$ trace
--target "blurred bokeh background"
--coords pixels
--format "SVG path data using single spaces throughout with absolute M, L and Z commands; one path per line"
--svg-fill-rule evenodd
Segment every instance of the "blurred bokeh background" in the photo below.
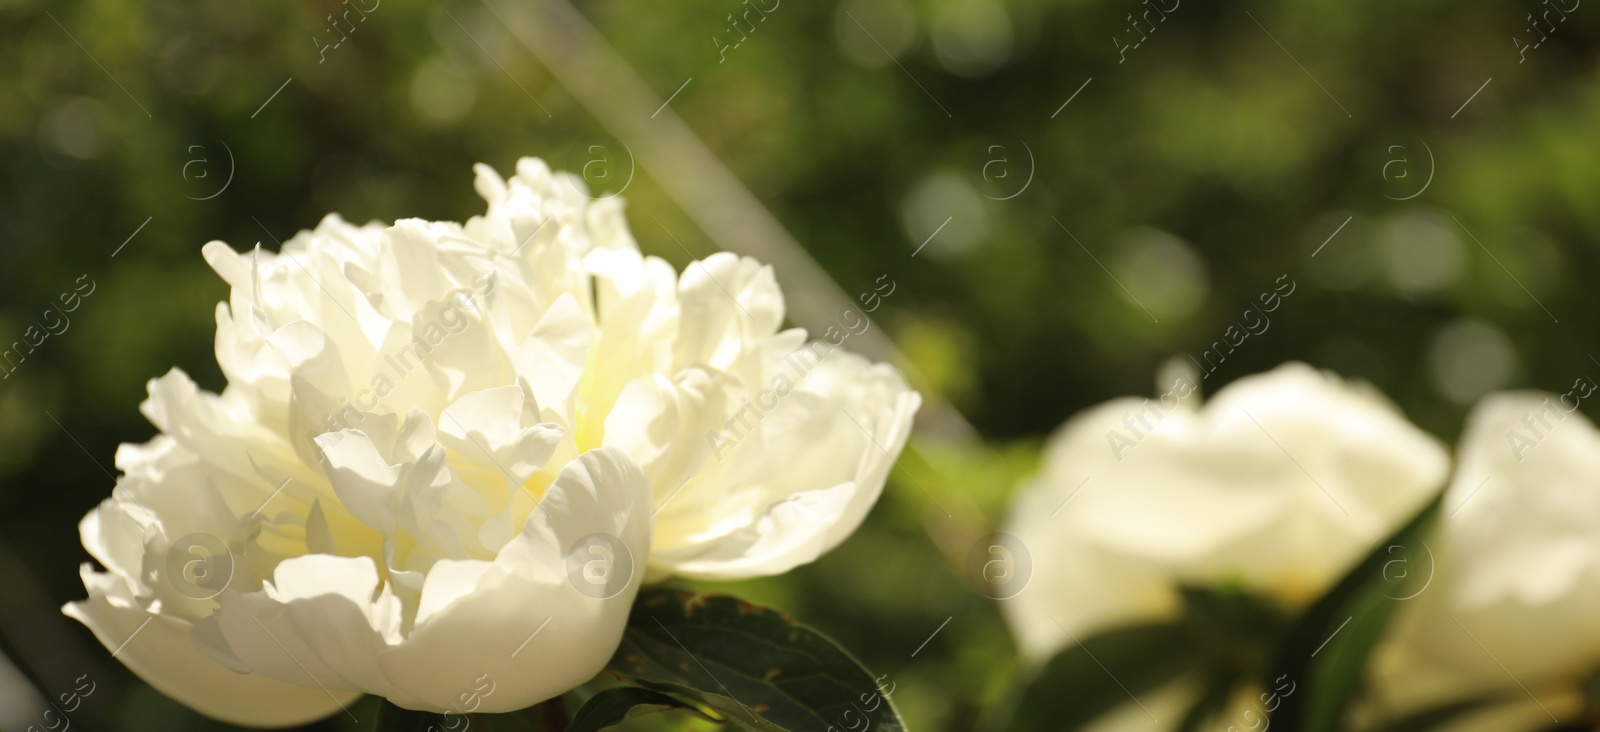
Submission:
M 0 729 L 38 724 L 34 693 L 54 695 L 88 673 L 99 685 L 76 718 L 85 728 L 172 731 L 222 729 L 145 687 L 58 606 L 83 596 L 76 521 L 112 489 L 116 444 L 146 441 L 155 431 L 136 411 L 147 381 L 176 365 L 213 391 L 224 385 L 212 354 L 213 310 L 227 290 L 198 255 L 207 240 L 269 248 L 332 211 L 356 222 L 412 217 L 463 220 L 483 209 L 470 184 L 475 161 L 507 171 L 526 154 L 581 173 L 596 140 L 624 144 L 596 191 L 621 187 L 642 249 L 682 266 L 723 246 L 700 226 L 723 202 L 684 204 L 683 188 L 706 173 L 631 158 L 668 144 L 683 124 L 852 300 L 887 275 L 897 288 L 870 317 L 920 384 L 965 417 L 945 419 L 913 442 L 868 524 L 839 550 L 789 576 L 719 588 L 776 605 L 834 637 L 896 683 L 895 700 L 914 730 L 969 730 L 1015 679 L 1014 652 L 996 610 L 962 575 L 967 549 L 997 521 L 1013 485 L 1035 467 L 1037 443 L 1074 411 L 1119 395 L 1153 393 L 1160 364 L 1210 349 L 1260 294 L 1293 280 L 1295 293 L 1201 383 L 1204 391 L 1291 359 L 1372 381 L 1422 427 L 1453 441 L 1467 406 L 1488 390 L 1525 386 L 1559 392 L 1600 371 L 1593 278 L 1600 264 L 1600 8 L 1581 7 L 1527 51 L 1529 3 L 1340 0 L 1270 3 L 1104 0 L 713 0 L 686 4 L 556 0 L 254 3 L 0 0 L 0 340 L 13 355 L 0 365 L 0 649 Z M 62 292 L 88 293 L 66 327 L 46 311 Z M 559 20 L 594 25 L 598 38 L 569 34 Z M 28 327 L 58 330 L 27 353 Z M 623 63 L 583 65 L 609 46 Z M 828 321 L 838 313 L 810 311 L 794 320 Z M 541 33 L 559 33 L 563 44 L 528 43 Z

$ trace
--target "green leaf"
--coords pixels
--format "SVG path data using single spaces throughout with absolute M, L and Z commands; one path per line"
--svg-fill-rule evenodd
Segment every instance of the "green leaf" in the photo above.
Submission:
M 603 691 L 590 698 L 573 718 L 566 732 L 595 732 L 619 724 L 629 718 L 678 709 L 694 709 L 674 697 L 651 689 L 636 687 L 623 687 Z
M 1037 730 L 1075 728 L 1147 691 L 1174 679 L 1194 667 L 1198 661 L 1190 628 L 1182 623 L 1164 623 L 1124 627 L 1097 634 L 1062 652 L 1045 665 L 1030 682 L 1015 705 L 1005 729 L 1026 732 Z
M 785 728 L 774 724 L 737 700 L 719 693 L 710 693 L 677 684 L 644 681 L 634 678 L 633 683 L 637 683 L 646 688 L 671 697 L 679 701 L 682 705 L 695 710 L 713 721 L 720 721 L 747 732 L 789 732 Z
M 548 713 L 559 708 L 560 697 L 541 704 L 514 712 L 493 714 L 486 713 L 464 714 L 455 712 L 439 713 L 415 711 L 401 708 L 385 700 L 381 700 L 373 729 L 377 732 L 466 732 L 470 729 L 476 732 L 561 732 L 561 725 L 550 722 Z
M 1271 690 L 1292 682 L 1294 692 L 1279 695 L 1280 704 L 1270 717 L 1273 725 L 1310 732 L 1330 732 L 1339 726 L 1344 708 L 1363 680 L 1368 658 L 1400 603 L 1425 589 L 1433 571 L 1431 550 L 1420 540 L 1437 513 L 1441 499 L 1435 498 L 1401 529 L 1380 544 L 1301 617 L 1281 649 L 1273 674 L 1263 683 Z M 1409 559 L 1394 552 L 1398 548 L 1409 550 L 1421 548 L 1427 566 L 1405 567 L 1406 581 L 1398 587 L 1393 580 L 1396 564 L 1409 564 Z
M 905 726 L 889 699 L 892 682 L 885 693 L 880 686 L 887 675 L 876 679 L 844 650 L 824 636 L 792 621 L 782 613 L 723 595 L 705 595 L 660 588 L 642 590 L 632 610 L 622 642 L 607 670 L 626 681 L 693 703 L 751 730 L 815 730 L 859 728 L 863 719 L 882 732 L 904 732 Z

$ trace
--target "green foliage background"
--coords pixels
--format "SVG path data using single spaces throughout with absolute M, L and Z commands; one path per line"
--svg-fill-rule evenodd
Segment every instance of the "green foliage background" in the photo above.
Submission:
M 898 685 L 895 700 L 913 730 L 969 730 L 1015 681 L 1014 652 L 992 603 L 969 588 L 961 569 L 968 547 L 999 519 L 1012 486 L 1034 468 L 1039 440 L 1074 411 L 1118 395 L 1149 394 L 1160 363 L 1207 349 L 1280 274 L 1299 284 L 1264 334 L 1251 338 L 1202 385 L 1206 390 L 1294 358 L 1372 381 L 1424 428 L 1453 441 L 1469 399 L 1450 397 L 1446 382 L 1565 391 L 1576 378 L 1600 374 L 1593 276 L 1600 271 L 1600 8 L 1582 7 L 1521 64 L 1509 38 L 1526 35 L 1528 2 L 1317 0 L 1281 4 L 1186 0 L 1121 64 L 1112 36 L 1130 43 L 1133 0 L 999 2 L 1012 33 L 998 67 L 974 77 L 951 72 L 933 30 L 960 28 L 966 0 L 783 2 L 721 63 L 712 36 L 727 40 L 731 0 L 682 3 L 581 2 L 580 9 L 662 98 L 693 76 L 671 106 L 849 293 L 888 273 L 899 287 L 872 319 L 982 435 L 980 444 L 915 443 L 865 527 L 839 550 L 789 576 L 717 588 L 774 605 L 832 636 Z M 3 0 L 0 24 L 0 342 L 9 343 L 82 274 L 98 284 L 63 335 L 52 337 L 0 385 L 0 588 L 0 633 L 15 661 L 64 690 L 82 672 L 103 683 L 85 711 L 107 728 L 173 731 L 219 729 L 139 683 L 56 606 L 82 596 L 77 519 L 110 492 L 114 447 L 154 434 L 136 410 L 146 381 L 177 365 L 212 390 L 224 385 L 211 352 L 214 306 L 227 292 L 198 255 L 206 240 L 270 247 L 333 210 L 353 221 L 415 217 L 461 220 L 480 211 L 469 167 L 480 160 L 508 173 L 517 157 L 536 154 L 563 168 L 577 140 L 603 129 L 481 3 L 386 0 L 321 64 L 312 37 L 325 38 L 334 4 Z M 643 171 L 627 192 L 631 222 L 644 250 L 684 267 L 687 254 L 646 222 L 658 217 L 698 258 L 714 248 Z M 975 196 L 988 145 L 1020 139 L 1037 162 L 1031 187 L 1008 201 Z M 910 256 L 942 217 L 906 223 L 907 202 L 926 190 L 956 190 L 942 199 L 978 232 Z M 183 177 L 200 144 L 219 177 L 223 143 L 235 158 L 236 178 L 221 196 L 197 202 L 218 180 Z M 1173 235 L 1199 266 L 1170 272 L 1171 248 L 1140 249 L 1151 228 Z M 872 56 L 855 20 L 884 38 L 906 40 L 896 65 Z M 1108 269 L 1139 295 L 1178 302 L 1156 319 L 1125 295 Z M 1421 196 L 1397 202 L 1420 184 L 1424 143 L 1437 166 Z M 1404 154 L 1413 177 L 1398 179 L 1385 164 Z M 1348 228 L 1310 257 L 1348 216 Z

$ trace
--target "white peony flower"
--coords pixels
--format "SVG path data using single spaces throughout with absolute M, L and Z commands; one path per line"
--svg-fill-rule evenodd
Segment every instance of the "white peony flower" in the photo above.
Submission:
M 1449 467 L 1445 451 L 1372 389 L 1348 384 L 1336 376 L 1294 363 L 1225 386 L 1201 409 L 1193 381 L 1181 376 L 1161 399 L 1119 399 L 1085 411 L 1064 425 L 1047 445 L 1043 472 L 1019 492 L 1003 529 L 1018 539 L 1032 558 L 1033 572 L 1022 592 L 1000 604 L 1025 658 L 1040 663 L 1079 639 L 1114 626 L 1173 618 L 1180 609 L 1179 584 L 1241 587 L 1293 607 L 1307 605 L 1422 506 L 1444 482 Z
M 1576 408 L 1595 388 L 1584 380 L 1566 398 L 1527 391 L 1487 396 L 1471 411 L 1459 446 L 1457 474 L 1445 496 L 1436 536 L 1428 538 L 1438 566 L 1433 584 L 1397 616 L 1385 641 L 1373 655 L 1373 689 L 1385 714 L 1398 715 L 1465 699 L 1494 699 L 1508 703 L 1462 719 L 1460 729 L 1528 729 L 1550 725 L 1552 716 L 1569 723 L 1582 702 L 1583 683 L 1600 668 L 1600 625 L 1594 618 L 1600 604 L 1600 430 Z
M 355 227 L 334 216 L 271 251 L 237 252 L 217 241 L 203 251 L 232 294 L 217 310 L 216 354 L 228 386 L 208 394 L 177 369 L 151 383 L 142 411 L 162 433 L 146 444 L 121 446 L 117 488 L 80 525 L 84 545 L 106 571 L 82 568 L 89 599 L 65 607 L 136 673 L 163 692 L 217 719 L 257 726 L 290 726 L 336 712 L 362 692 L 414 709 L 495 712 L 522 708 L 564 692 L 597 673 L 614 650 L 643 575 L 739 578 L 779 573 L 818 557 L 850 535 L 874 504 L 920 401 L 895 371 L 780 329 L 784 304 L 769 267 L 727 253 L 693 263 L 680 278 L 663 260 L 640 255 L 615 199 L 590 200 L 578 180 L 524 158 L 509 181 L 478 165 L 476 186 L 489 210 L 464 224 L 411 220 Z

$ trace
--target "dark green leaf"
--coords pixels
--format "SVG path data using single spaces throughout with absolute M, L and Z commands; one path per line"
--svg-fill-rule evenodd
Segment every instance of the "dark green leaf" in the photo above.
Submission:
M 1292 618 L 1277 603 L 1236 587 L 1209 587 L 1181 586 L 1180 590 L 1184 603 L 1183 624 L 1188 627 L 1197 653 L 1203 658 L 1203 668 L 1210 677 L 1208 684 L 1213 687 L 1230 687 L 1241 679 L 1259 677 L 1292 626 Z
M 1270 718 L 1274 726 L 1308 732 L 1328 732 L 1338 727 L 1346 704 L 1362 682 L 1368 656 L 1381 637 L 1392 614 L 1403 600 L 1424 591 L 1433 571 L 1432 554 L 1420 539 L 1438 511 L 1439 499 L 1435 498 L 1394 535 L 1383 541 L 1301 617 L 1284 644 L 1277 661 L 1265 681 L 1265 687 L 1278 692 L 1279 705 Z M 1419 563 L 1395 550 L 1413 551 Z M 1395 583 L 1400 571 L 1406 572 L 1405 582 Z M 1282 685 L 1293 684 L 1291 693 L 1282 693 Z
M 633 683 L 641 684 L 646 688 L 676 699 L 681 705 L 698 711 L 710 719 L 721 721 L 745 732 L 790 732 L 785 728 L 773 723 L 740 702 L 724 694 L 707 692 L 682 685 L 633 679 Z
M 693 709 L 671 696 L 651 689 L 635 687 L 624 687 L 603 691 L 590 698 L 573 718 L 566 732 L 595 732 L 616 725 L 629 718 L 676 709 Z
M 1143 625 L 1121 628 L 1094 635 L 1058 655 L 1043 667 L 1023 692 L 1005 729 L 1021 732 L 1050 729 L 1070 729 L 1087 722 L 1145 692 L 1171 680 L 1195 666 L 1198 660 L 1189 629 L 1183 623 Z
M 781 613 L 727 596 L 698 594 L 658 588 L 643 590 L 634 605 L 622 643 L 607 670 L 626 680 L 680 698 L 694 693 L 693 701 L 730 720 L 752 715 L 751 725 L 763 719 L 781 729 L 806 731 L 858 727 L 863 719 L 882 732 L 903 732 L 904 724 L 888 699 L 893 684 L 880 694 L 880 682 L 846 652 L 823 635 L 795 623 Z
M 467 715 L 455 712 L 440 713 L 424 712 L 403 709 L 385 700 L 380 703 L 374 727 L 375 732 L 465 732 L 470 729 L 476 732 L 560 732 L 564 725 L 552 722 L 551 713 L 559 709 L 562 702 L 559 697 L 538 705 L 514 712 L 494 714 L 483 713 Z

